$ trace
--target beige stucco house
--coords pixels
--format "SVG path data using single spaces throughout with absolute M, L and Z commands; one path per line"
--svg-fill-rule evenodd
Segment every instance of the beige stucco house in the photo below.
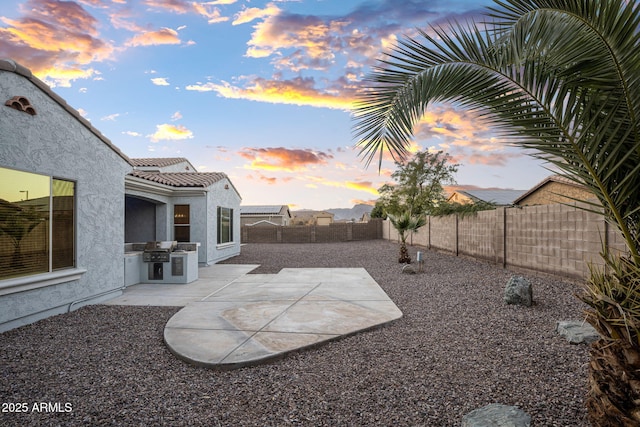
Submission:
M 583 186 L 565 177 L 558 175 L 553 175 L 546 178 L 516 199 L 513 203 L 520 206 L 553 204 L 560 203 L 572 203 L 578 200 L 588 200 L 594 198 L 593 194 Z
M 326 211 L 302 210 L 292 212 L 293 217 L 292 222 L 293 225 L 331 225 L 334 221 L 334 214 Z

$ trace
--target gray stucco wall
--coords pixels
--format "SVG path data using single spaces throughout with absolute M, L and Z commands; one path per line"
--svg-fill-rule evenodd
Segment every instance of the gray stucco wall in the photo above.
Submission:
M 193 172 L 197 172 L 193 166 L 188 162 L 182 162 L 173 165 L 161 167 L 160 171 L 164 173 L 176 173 Z
M 127 189 L 127 195 L 133 198 L 145 199 L 156 203 L 156 240 L 175 240 L 174 231 L 173 214 L 174 206 L 184 204 L 190 206 L 190 241 L 200 243 L 198 251 L 198 261 L 201 265 L 214 263 L 239 254 L 241 234 L 240 223 L 240 197 L 229 180 L 224 179 L 206 188 L 176 189 L 171 196 L 165 196 L 131 188 Z M 234 243 L 217 245 L 217 206 L 230 208 L 234 209 Z M 131 216 L 139 221 L 143 214 L 139 213 Z M 127 219 L 127 228 L 134 226 L 134 222 Z M 127 229 L 127 235 L 133 235 L 134 232 Z M 130 202 L 132 210 L 136 207 Z M 154 239 L 143 239 L 138 242 Z
M 206 262 L 207 248 L 205 236 L 207 231 L 207 219 L 204 214 L 206 211 L 206 199 L 204 191 L 198 196 L 185 196 L 173 197 L 169 209 L 170 214 L 169 218 L 171 234 L 171 239 L 175 239 L 174 233 L 173 212 L 175 205 L 190 205 L 190 241 L 200 243 L 198 258 L 198 262 L 202 263 Z
M 124 282 L 123 244 L 124 238 L 124 176 L 132 169 L 126 160 L 46 93 L 23 76 L 13 72 L 0 70 L 0 166 L 76 181 L 76 265 L 78 269 L 86 269 L 86 273 L 76 280 L 0 296 L 0 331 L 35 321 L 46 316 L 67 311 L 72 303 L 77 302 L 77 308 L 93 297 L 101 297 L 112 291 L 118 292 Z M 5 101 L 17 95 L 27 97 L 38 113 L 34 116 L 4 106 Z
M 156 205 L 152 202 L 143 199 L 127 196 L 125 200 L 125 242 L 132 243 L 152 241 L 156 240 Z
M 207 240 L 207 247 L 210 248 L 207 252 L 207 263 L 211 264 L 240 254 L 241 229 L 240 212 L 241 197 L 237 193 L 229 180 L 223 179 L 213 184 L 209 189 L 207 205 L 207 215 L 210 219 L 210 225 L 208 229 Z M 217 245 L 217 207 L 219 206 L 233 209 L 233 244 Z

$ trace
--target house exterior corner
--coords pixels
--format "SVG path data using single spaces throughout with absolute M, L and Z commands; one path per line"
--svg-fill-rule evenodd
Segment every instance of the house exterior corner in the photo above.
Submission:
M 122 261 L 124 228 L 124 176 L 132 169 L 127 158 L 74 110 L 29 72 L 11 61 L 0 59 L 0 171 L 4 176 L 0 185 L 0 222 L 2 229 L 0 236 L 0 331 L 11 329 L 52 315 L 69 311 L 82 305 L 120 294 L 124 281 L 124 266 Z M 28 222 L 30 217 L 35 223 L 25 228 L 15 224 Z M 9 105 L 9 101 L 17 97 L 21 100 L 19 105 Z

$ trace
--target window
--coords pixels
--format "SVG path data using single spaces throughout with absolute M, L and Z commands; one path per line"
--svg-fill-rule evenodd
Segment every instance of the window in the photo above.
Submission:
M 181 242 L 190 242 L 190 205 L 174 205 L 174 240 Z
M 52 240 L 52 270 L 68 267 L 74 267 L 75 263 L 74 261 L 75 253 L 74 249 L 75 235 L 74 199 L 75 187 L 75 182 L 67 181 L 56 179 L 52 179 Z
M 217 242 L 219 244 L 233 242 L 233 209 L 229 208 L 219 207 L 217 209 L 217 227 L 218 225 Z
M 0 167 L 0 280 L 9 278 L 48 272 L 75 266 L 75 183 L 43 175 L 3 168 Z

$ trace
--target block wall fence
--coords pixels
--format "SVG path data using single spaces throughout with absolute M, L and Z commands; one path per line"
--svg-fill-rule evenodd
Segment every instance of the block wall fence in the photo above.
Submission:
M 408 237 L 406 243 L 461 256 L 468 256 L 508 268 L 528 270 L 580 280 L 587 278 L 589 274 L 589 263 L 599 266 L 603 265 L 600 255 L 604 244 L 617 253 L 626 252 L 624 241 L 615 227 L 608 225 L 600 215 L 571 206 L 558 204 L 498 209 L 479 212 L 475 215 L 458 216 L 428 217 L 426 225 Z M 392 226 L 389 220 L 383 222 L 383 239 L 399 241 L 398 233 Z
M 365 223 L 336 223 L 328 225 L 314 226 L 316 225 L 300 226 L 241 226 L 241 243 L 322 243 L 348 241 L 382 239 L 383 220 L 375 219 Z

